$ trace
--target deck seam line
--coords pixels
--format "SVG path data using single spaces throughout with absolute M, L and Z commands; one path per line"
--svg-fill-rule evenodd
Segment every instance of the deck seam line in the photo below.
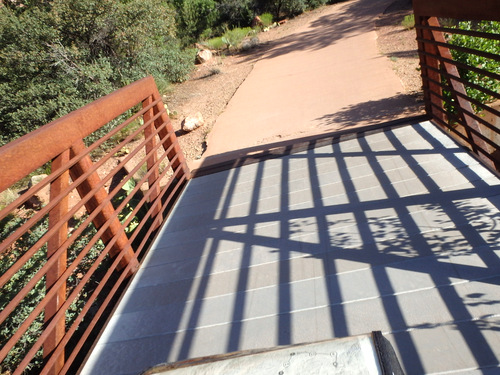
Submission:
M 429 259 L 439 257 L 452 255 L 456 250 L 447 250 L 442 252 L 438 252 L 432 255 L 412 257 L 404 260 L 369 267 L 365 267 L 353 270 L 345 271 L 327 275 L 343 275 L 380 267 L 384 267 L 391 268 L 391 265 L 399 264 L 417 260 Z M 166 285 L 182 281 L 199 279 L 208 276 L 220 275 L 240 270 L 240 268 L 232 269 L 216 273 L 209 273 L 211 274 L 197 276 L 193 278 L 178 279 L 164 283 L 148 285 L 141 287 L 135 287 L 131 289 L 139 289 L 159 285 Z M 491 244 L 485 244 L 477 247 L 471 246 L 471 250 L 475 253 L 478 251 L 494 250 L 499 245 Z M 247 267 L 249 269 L 272 264 L 275 263 L 279 263 L 276 261 L 261 263 Z M 289 283 L 294 283 L 309 280 L 324 278 L 325 275 L 293 281 Z M 293 260 L 310 257 L 310 254 L 303 254 L 305 255 L 288 258 L 288 260 Z M 143 270 L 154 267 L 159 267 L 168 264 L 173 264 L 172 262 L 164 264 L 141 268 Z M 430 230 L 424 233 L 440 232 L 438 230 Z M 383 241 L 389 241 L 397 237 L 394 237 Z M 316 253 L 316 255 L 326 253 L 327 252 Z M 344 248 L 348 250 L 354 248 Z M 260 288 L 251 289 L 252 290 L 257 290 Z M 227 294 L 233 294 L 232 292 Z M 263 288 L 267 287 L 260 287 Z
M 236 323 L 241 323 L 265 318 L 276 317 L 285 314 L 289 314 L 298 313 L 336 306 L 342 306 L 362 302 L 375 300 L 390 297 L 394 297 L 411 294 L 419 292 L 457 286 L 500 277 L 500 275 L 498 274 L 484 277 L 457 281 L 446 284 L 435 285 L 427 287 L 392 293 L 388 293 L 375 296 L 350 300 L 332 304 L 325 304 L 304 308 L 292 310 L 288 312 L 280 312 L 272 314 L 266 314 L 256 317 L 243 319 L 235 321 L 205 325 L 194 328 L 188 328 L 169 332 L 164 334 L 180 333 L 193 330 L 221 326 Z M 230 293 L 226 294 L 222 294 L 217 296 L 204 298 L 200 300 L 190 300 L 185 302 L 200 301 L 205 301 L 230 295 L 234 295 L 236 293 Z M 473 321 L 493 317 L 500 316 L 500 314 L 489 314 L 484 316 L 471 318 L 463 321 Z M 133 314 L 137 312 L 126 313 L 117 314 L 114 316 L 125 316 L 128 314 Z M 151 311 L 160 310 L 168 304 L 155 309 L 147 309 Z M 395 331 L 396 332 L 410 331 L 417 328 L 411 328 L 406 330 Z M 252 290 L 258 290 L 272 287 L 272 286 L 255 289 Z M 153 337 L 158 335 L 148 335 L 142 337 Z M 460 320 L 455 322 L 462 322 Z

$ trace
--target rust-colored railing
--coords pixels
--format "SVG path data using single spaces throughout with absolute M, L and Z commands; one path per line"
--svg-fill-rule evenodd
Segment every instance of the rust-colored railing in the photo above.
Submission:
M 1 373 L 21 374 L 35 368 L 37 372 L 55 374 L 74 373 L 85 352 L 93 342 L 111 307 L 132 274 L 176 197 L 190 176 L 167 113 L 152 77 L 148 77 L 134 83 L 61 118 L 11 143 L 0 148 L 0 190 L 4 207 L 0 212 L 0 257 L 1 277 L 0 314 L 1 346 L 0 351 Z M 27 177 L 40 167 L 49 172 L 19 194 Z
M 500 170 L 500 81 L 500 35 L 496 32 L 485 32 L 482 21 L 500 21 L 500 0 L 484 0 L 480 1 L 460 0 L 413 0 L 418 43 L 426 109 L 435 122 L 447 129 L 491 167 Z M 468 43 L 455 42 L 464 37 L 469 39 Z M 474 74 L 475 79 L 467 79 L 467 72 Z M 463 59 L 457 58 L 459 54 L 474 58 Z M 471 21 L 466 28 L 464 21 Z

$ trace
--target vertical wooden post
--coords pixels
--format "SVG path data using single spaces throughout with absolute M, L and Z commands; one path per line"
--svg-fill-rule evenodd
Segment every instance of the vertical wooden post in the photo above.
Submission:
M 441 75 L 436 71 L 426 68 L 425 65 L 429 66 L 438 70 L 439 68 L 439 61 L 435 58 L 419 53 L 423 83 L 426 112 L 434 117 L 439 119 L 445 123 L 447 122 L 446 114 L 434 108 L 432 104 L 433 104 L 443 109 L 443 101 L 437 95 L 442 95 L 442 89 L 439 84 L 425 80 L 425 76 L 437 82 L 441 82 Z M 437 55 L 437 48 L 429 43 L 425 43 L 418 41 L 418 48 L 419 52 L 424 52 Z M 432 31 L 428 30 L 417 28 L 417 36 L 422 39 L 429 40 L 433 39 Z M 429 17 L 425 17 L 415 14 L 415 24 L 424 26 L 428 25 L 428 21 Z
M 127 245 L 128 239 L 126 233 L 120 228 L 121 224 L 117 216 L 113 220 L 111 218 L 115 210 L 111 203 L 108 201 L 93 220 L 94 225 L 98 229 L 109 221 L 110 223 L 108 227 L 101 237 L 105 244 L 117 236 L 117 239 L 110 251 L 110 256 L 115 256 L 122 252 L 126 252 L 120 261 L 119 266 L 122 270 L 130 263 L 134 264 L 131 269 L 132 274 L 138 267 L 138 262 L 130 245 Z M 75 180 L 92 168 L 92 162 L 89 156 L 86 155 L 70 169 L 71 178 Z M 81 198 L 84 197 L 100 183 L 100 179 L 97 172 L 93 172 L 86 180 L 76 188 Z M 85 203 L 86 210 L 91 213 L 109 196 L 105 189 L 102 187 Z M 71 156 L 72 158 L 85 152 L 86 148 L 82 140 L 78 140 L 71 148 Z
M 166 124 L 166 128 L 162 129 L 159 134 L 165 151 L 173 145 L 174 145 L 173 149 L 168 153 L 168 159 L 172 161 L 177 154 L 177 159 L 171 163 L 174 170 L 180 166 L 181 166 L 183 172 L 178 175 L 186 175 L 186 179 L 190 179 L 190 172 L 179 144 L 175 139 L 175 133 L 169 117 L 167 113 L 162 113 L 159 118 L 155 122 L 155 127 L 158 128 L 164 124 Z M 154 110 L 155 115 L 165 109 L 161 100 L 155 105 Z M 160 95 L 155 85 L 154 87 L 152 96 L 153 100 L 160 99 Z M 175 141 L 171 141 L 173 136 Z
M 159 168 L 155 168 L 155 164 L 157 161 L 157 154 L 155 150 L 147 160 L 147 169 L 149 173 L 154 167 L 154 171 L 150 175 L 148 179 L 148 184 L 150 191 L 149 202 L 155 206 L 152 212 L 152 218 L 154 219 L 161 209 L 161 201 L 156 199 L 160 193 L 160 188 L 159 184 L 153 185 L 159 178 Z M 149 137 L 154 133 L 155 127 L 154 123 L 151 123 L 144 128 L 145 138 Z M 148 153 L 155 149 L 156 143 L 156 136 L 146 143 L 146 153 Z M 154 112 L 152 108 L 145 112 L 143 118 L 145 124 L 152 119 Z M 143 102 L 143 108 L 149 106 L 153 101 L 152 96 L 148 96 Z
M 65 317 L 63 315 L 44 343 L 43 348 L 44 358 L 48 357 L 58 345 L 65 334 Z M 59 287 L 56 294 L 47 304 L 45 308 L 44 321 L 47 323 L 54 317 L 61 307 L 66 299 L 66 282 Z M 63 252 L 56 261 L 56 263 L 47 271 L 46 278 L 46 291 L 50 290 L 67 268 L 67 253 Z M 59 229 L 48 241 L 47 254 L 49 260 L 54 254 L 67 239 L 68 231 L 68 225 L 65 221 Z M 49 229 L 60 222 L 62 218 L 68 211 L 68 203 L 69 199 L 67 195 L 49 212 Z M 51 183 L 50 188 L 50 201 L 58 198 L 62 191 L 69 186 L 69 172 L 67 170 Z M 70 152 L 66 150 L 52 161 L 52 170 L 56 170 L 68 163 Z M 53 366 L 46 372 L 51 375 L 57 375 L 64 365 L 64 350 L 58 357 Z

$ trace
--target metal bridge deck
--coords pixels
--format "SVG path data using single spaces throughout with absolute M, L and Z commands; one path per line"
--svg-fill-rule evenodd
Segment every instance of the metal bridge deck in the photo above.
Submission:
M 482 368 L 483 373 L 499 371 L 500 345 L 500 180 L 432 124 L 425 122 L 394 128 L 294 154 L 194 179 L 189 183 L 85 366 L 83 374 L 135 374 L 160 363 L 234 351 L 314 341 L 360 334 L 380 329 L 392 343 L 407 373 L 475 373 L 475 369 Z

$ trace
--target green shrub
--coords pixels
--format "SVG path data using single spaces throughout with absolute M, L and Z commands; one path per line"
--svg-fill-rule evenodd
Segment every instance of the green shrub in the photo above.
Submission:
M 4 345 L 16 331 L 45 295 L 45 282 L 42 278 L 0 326 L 0 348 Z M 0 311 L 8 304 L 31 279 L 36 272 L 42 267 L 46 259 L 46 246 L 44 246 L 29 259 L 25 264 L 2 288 L 0 300 Z M 40 314 L 30 326 L 27 331 L 19 340 L 0 365 L 0 373 L 14 370 L 39 337 L 43 328 L 43 314 Z M 48 217 L 33 226 L 28 234 L 19 239 L 16 244 L 9 252 L 0 255 L 0 273 L 3 274 L 30 248 L 40 239 L 48 228 Z M 7 238 L 13 231 L 21 226 L 27 219 L 12 216 L 0 222 L 0 242 Z M 37 355 L 27 367 L 27 370 L 38 367 L 43 363 L 42 352 L 38 351 Z
M 305 0 L 275 0 L 271 1 L 274 12 L 274 19 L 277 20 L 283 17 L 287 18 L 290 17 L 294 17 L 302 13 L 306 8 Z
M 6 207 L 17 199 L 18 195 L 16 192 L 10 189 L 6 189 L 5 191 L 1 192 L 0 193 L 0 210 L 4 209 Z
M 402 21 L 401 24 L 405 29 L 409 30 L 414 28 L 415 27 L 415 23 L 414 14 L 409 14 L 411 15 L 406 15 Z
M 3 347 L 44 297 L 46 292 L 45 278 L 42 278 L 0 326 L 0 347 Z M 4 308 L 34 276 L 47 261 L 47 248 L 45 244 L 41 249 L 34 254 L 2 288 L 2 293 L 0 297 L 0 311 Z M 44 315 L 42 311 L 35 319 L 28 329 L 0 365 L 0 374 L 14 372 L 27 353 L 39 338 L 42 333 L 44 324 Z M 30 249 L 48 230 L 48 217 L 45 217 L 30 228 L 28 232 L 16 241 L 8 252 L 0 255 L 0 273 L 4 273 Z M 70 326 L 81 311 L 94 289 L 98 286 L 100 281 L 98 272 L 85 286 L 79 295 L 66 312 L 66 327 Z M 77 266 L 76 270 L 68 279 L 67 284 L 68 294 L 80 282 L 79 274 L 85 274 L 105 247 L 99 240 Z M 22 216 L 12 215 L 0 222 L 0 243 L 4 240 L 14 231 L 26 222 L 28 217 L 35 213 L 31 210 L 26 210 Z M 68 263 L 73 262 L 81 251 L 97 233 L 93 225 L 89 225 L 68 250 Z M 39 373 L 39 369 L 43 365 L 42 350 L 40 349 L 31 362 L 25 369 L 26 373 Z M 86 319 L 80 326 L 78 332 L 81 334 L 85 327 L 91 319 Z M 109 265 L 104 261 L 98 269 L 106 269 Z M 77 224 L 75 229 L 81 224 L 86 217 L 83 217 Z M 91 318 L 90 314 L 86 317 Z
M 296 16 L 300 14 L 308 7 L 307 0 L 254 0 L 254 8 L 255 12 L 259 13 L 263 13 L 268 12 L 272 14 L 275 21 L 277 21 L 283 18 L 287 18 Z M 323 2 L 322 0 L 314 0 L 312 1 Z
M 454 34 L 448 42 L 453 45 L 474 49 L 495 54 L 500 54 L 500 41 L 472 36 Z M 484 57 L 467 53 L 453 49 L 450 49 L 453 57 L 455 60 L 473 67 L 479 67 L 484 70 L 493 73 L 500 74 L 500 62 Z M 500 92 L 500 82 L 494 79 L 473 71 L 458 67 L 460 76 L 470 82 L 495 92 Z M 490 33 L 500 34 L 500 22 L 489 21 L 475 22 L 467 21 L 459 23 L 458 28 L 465 30 L 473 30 Z M 488 103 L 496 99 L 481 91 L 467 86 L 466 86 L 467 95 L 483 103 Z M 480 110 L 476 107 L 475 110 Z
M 247 37 L 253 30 L 249 27 L 245 27 L 247 28 L 236 28 L 231 30 L 227 30 L 222 37 L 221 40 L 226 44 L 227 48 L 237 48 L 246 36 Z
M 289 1 L 285 1 L 284 13 L 285 12 L 287 17 L 294 17 L 303 13 L 306 8 L 306 5 L 304 0 L 287 0 Z
M 152 0 L 107 1 L 93 0 L 55 0 L 45 7 L 27 6 L 21 11 L 5 6 L 0 8 L 0 94 L 2 101 L 0 108 L 0 146 L 90 102 L 112 91 L 147 75 L 153 75 L 160 86 L 186 79 L 194 61 L 194 51 L 183 51 L 175 37 L 175 12 L 165 3 Z M 110 130 L 104 127 L 103 132 Z
M 207 41 L 203 43 L 208 46 L 210 49 L 219 50 L 219 51 L 225 48 L 226 46 L 227 45 L 223 42 L 222 37 L 218 37 L 210 39 Z
M 264 27 L 268 27 L 273 24 L 273 15 L 270 13 L 265 13 L 259 16 L 261 20 Z
M 326 4 L 327 2 L 327 0 L 306 0 L 306 2 L 307 8 L 312 9 L 314 9 Z
M 216 31 L 213 29 L 209 27 L 202 32 L 200 36 L 200 40 L 205 41 L 212 38 L 216 36 Z

